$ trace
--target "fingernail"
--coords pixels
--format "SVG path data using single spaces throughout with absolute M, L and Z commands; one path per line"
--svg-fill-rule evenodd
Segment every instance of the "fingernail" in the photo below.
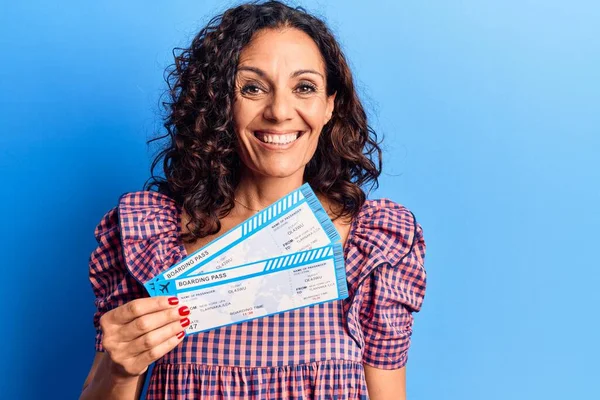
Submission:
M 181 332 L 176 335 L 178 339 L 182 339 L 185 335 L 185 332 L 183 331 Z
M 175 305 L 179 304 L 179 299 L 176 297 L 170 297 L 168 300 L 169 304 L 171 305 Z
M 180 320 L 181 326 L 184 328 L 190 325 L 190 320 L 187 318 L 185 318 Z
M 189 315 L 190 311 L 188 307 L 187 306 L 183 306 L 179 308 L 179 315 L 184 316 Z

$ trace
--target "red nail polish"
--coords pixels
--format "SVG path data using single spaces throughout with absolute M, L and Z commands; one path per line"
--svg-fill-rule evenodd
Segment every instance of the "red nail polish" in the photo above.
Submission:
M 179 304 L 179 299 L 176 297 L 170 297 L 168 300 L 169 304 L 171 305 L 175 305 Z
M 190 311 L 188 307 L 187 306 L 183 306 L 179 308 L 179 313 L 181 316 L 185 316 L 190 314 Z
M 185 318 L 180 320 L 181 326 L 184 328 L 190 325 L 190 320 L 187 318 Z
M 179 333 L 178 332 L 177 337 L 178 339 L 182 339 L 185 335 L 185 332 L 183 331 Z

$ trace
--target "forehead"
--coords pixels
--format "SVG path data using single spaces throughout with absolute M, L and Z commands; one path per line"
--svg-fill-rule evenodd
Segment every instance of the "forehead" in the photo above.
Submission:
M 324 73 L 325 65 L 319 49 L 313 39 L 303 31 L 293 28 L 281 28 L 279 29 L 264 29 L 255 33 L 249 44 L 244 47 L 241 52 L 238 65 L 250 65 L 269 69 L 269 66 L 279 68 L 284 68 L 288 66 L 291 68 L 313 68 Z

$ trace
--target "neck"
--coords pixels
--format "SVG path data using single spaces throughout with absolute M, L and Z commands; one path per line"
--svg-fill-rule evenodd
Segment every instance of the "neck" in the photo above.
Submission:
M 259 176 L 245 170 L 235 191 L 235 196 L 236 200 L 252 210 L 262 210 L 292 191 L 300 187 L 303 183 L 303 176 L 301 172 L 292 176 L 283 178 Z

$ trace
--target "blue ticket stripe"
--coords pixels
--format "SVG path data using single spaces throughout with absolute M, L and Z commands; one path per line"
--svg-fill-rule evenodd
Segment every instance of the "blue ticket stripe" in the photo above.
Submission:
M 295 253 L 271 259 L 268 260 L 264 270 L 266 271 L 270 271 L 282 268 L 291 265 L 295 266 L 302 265 L 299 263 L 311 262 L 331 257 L 334 253 L 334 245 L 329 245 L 323 247 L 300 252 Z
M 242 236 L 250 235 L 253 232 L 259 230 L 263 227 L 291 209 L 305 201 L 306 193 L 314 195 L 308 184 L 304 184 L 302 187 L 292 192 L 252 217 L 241 224 L 242 228 Z M 303 186 L 308 186 L 308 191 L 302 191 Z
M 263 227 L 289 210 L 300 204 L 305 200 L 302 192 L 298 189 L 287 195 L 273 204 L 247 220 L 241 224 L 243 237 L 247 236 Z
M 332 249 L 334 253 L 335 262 L 338 293 L 338 298 L 342 299 L 348 297 L 347 275 L 346 270 L 343 247 L 340 245 Z
M 311 209 L 314 213 L 321 226 L 326 233 L 329 238 L 332 242 L 336 242 L 342 240 L 338 232 L 324 208 L 323 208 L 316 195 L 312 190 L 308 184 L 304 184 L 300 189 L 305 197 L 307 202 Z
M 288 255 L 278 257 L 268 260 L 266 265 L 263 271 L 272 271 L 279 270 L 286 267 L 295 267 L 304 265 L 308 263 L 313 263 L 324 259 L 328 259 L 332 257 L 334 253 L 334 245 L 328 245 L 323 247 L 290 254 Z
M 190 279 L 198 279 L 215 274 L 226 273 L 230 271 L 248 268 L 257 264 L 265 263 L 265 260 L 239 266 L 187 277 L 178 278 L 162 282 L 168 285 L 165 295 L 175 295 L 181 293 L 200 290 L 224 284 L 230 283 L 285 270 L 296 268 L 326 260 L 333 259 L 336 273 L 337 283 L 338 285 L 342 282 L 343 286 L 342 290 L 338 287 L 338 296 L 342 293 L 346 293 L 344 297 L 347 297 L 347 289 L 342 245 L 336 242 L 335 244 L 292 254 L 278 257 L 267 260 L 265 268 L 261 271 L 245 275 L 230 279 L 221 279 L 216 282 L 203 284 L 179 289 L 176 288 L 175 281 Z M 344 279 L 340 281 L 339 273 L 343 273 Z M 299 261 L 293 262 L 294 258 Z

